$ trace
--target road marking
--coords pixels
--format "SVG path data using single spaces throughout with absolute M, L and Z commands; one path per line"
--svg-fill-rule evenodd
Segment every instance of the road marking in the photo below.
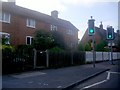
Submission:
M 105 80 L 98 82 L 88 86 L 85 87 L 81 90 L 87 89 L 85 88 L 90 88 L 94 86 L 98 85 L 107 81 L 108 80 Z
M 107 78 L 108 81 L 110 78 L 110 72 L 106 72 L 108 73 Z
M 115 74 L 120 74 L 119 72 L 109 72 Z
M 59 86 L 56 88 L 61 88 L 63 86 Z
M 82 90 L 93 87 L 94 86 L 101 84 L 109 80 L 110 78 L 110 73 L 112 72 L 107 71 L 108 75 L 107 73 L 107 78 L 105 80 L 95 83 L 91 85 L 86 86 L 79 90 Z

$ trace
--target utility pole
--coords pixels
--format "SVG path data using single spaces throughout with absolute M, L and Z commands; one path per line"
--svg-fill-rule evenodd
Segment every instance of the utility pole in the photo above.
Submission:
M 91 19 L 88 20 L 88 35 L 91 36 L 92 36 L 93 49 L 93 67 L 95 68 L 96 55 L 95 52 L 95 30 L 94 21 L 95 21 L 92 17 L 91 15 Z
M 112 40 L 110 40 L 110 46 L 111 54 L 110 52 L 111 61 L 112 66 L 113 64 L 113 53 L 112 44 Z
M 107 29 L 106 33 L 107 31 L 107 38 L 110 42 L 110 59 L 112 66 L 113 64 L 113 51 L 112 46 L 114 38 L 114 28 L 111 27 L 113 26 L 108 26 Z

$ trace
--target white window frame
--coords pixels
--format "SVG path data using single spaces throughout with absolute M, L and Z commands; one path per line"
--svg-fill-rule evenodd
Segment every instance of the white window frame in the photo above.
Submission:
M 31 36 L 26 36 L 26 45 L 31 45 L 32 43 L 32 41 L 33 37 Z M 30 44 L 27 43 L 27 38 L 30 38 Z
M 3 12 L 0 12 L 0 20 L 1 22 L 10 23 L 11 15 L 10 13 L 5 12 L 1 13 Z
M 57 26 L 55 25 L 51 25 L 51 31 L 57 31 Z
M 66 30 L 67 32 L 67 34 L 72 35 L 74 35 L 74 31 L 71 29 Z
M 35 28 L 36 27 L 36 23 L 34 19 L 27 18 L 26 25 L 28 27 Z

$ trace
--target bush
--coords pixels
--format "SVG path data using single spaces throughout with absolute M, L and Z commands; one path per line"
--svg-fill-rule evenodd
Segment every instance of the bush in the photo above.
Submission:
M 61 52 L 65 51 L 61 48 L 57 47 L 52 47 L 54 48 L 49 49 L 49 51 L 57 53 L 57 52 Z
M 12 46 L 8 45 L 2 45 L 0 48 L 1 49 L 3 50 L 1 51 L 10 52 L 14 52 L 15 50 L 16 49 Z
M 7 45 L 2 45 L 0 49 L 2 49 L 2 68 L 3 74 L 6 73 L 10 73 L 13 68 L 13 66 L 12 62 L 14 58 L 14 56 L 15 48 L 13 46 Z

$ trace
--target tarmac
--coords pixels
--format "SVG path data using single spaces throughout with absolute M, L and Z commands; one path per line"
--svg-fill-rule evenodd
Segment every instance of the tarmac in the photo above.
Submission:
M 104 63 L 100 63 L 96 64 L 96 65 L 95 69 L 92 64 L 89 64 L 77 66 L 67 67 L 55 69 L 51 69 L 43 70 L 33 71 L 21 73 L 16 74 L 6 75 L 2 76 L 2 87 L 3 89 L 1 90 L 14 90 L 18 89 L 18 88 L 23 90 L 23 89 L 27 90 L 26 89 L 34 90 L 49 89 L 49 88 L 54 89 L 58 89 L 56 88 L 66 90 L 70 89 L 75 86 L 91 78 L 93 78 L 93 77 L 102 73 L 109 70 L 109 62 L 102 62 Z

